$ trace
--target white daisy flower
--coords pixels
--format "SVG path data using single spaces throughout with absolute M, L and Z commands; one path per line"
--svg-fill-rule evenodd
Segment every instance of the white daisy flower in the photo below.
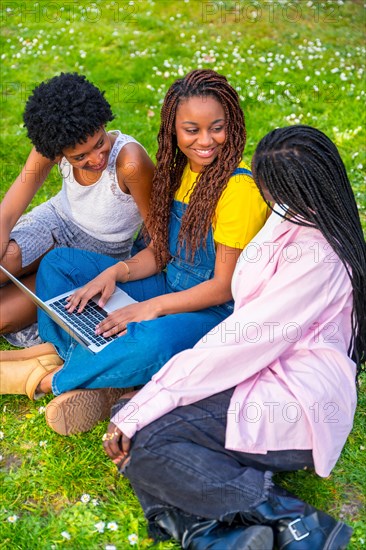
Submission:
M 105 528 L 105 522 L 101 521 L 95 524 L 95 526 L 96 530 L 100 533 L 103 533 Z
M 128 540 L 131 546 L 136 545 L 138 542 L 138 536 L 134 533 L 133 533 L 128 536 Z

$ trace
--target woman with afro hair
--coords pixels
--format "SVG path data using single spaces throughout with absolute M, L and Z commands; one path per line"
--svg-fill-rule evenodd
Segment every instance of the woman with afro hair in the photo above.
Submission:
M 109 104 L 101 91 L 83 76 L 76 73 L 62 73 L 36 87 L 26 103 L 24 122 L 33 148 L 21 172 L 8 191 L 1 205 L 1 226 L 2 248 L 0 258 L 4 267 L 17 276 L 22 276 L 25 284 L 33 289 L 35 284 L 35 275 L 41 258 L 52 248 L 63 247 L 77 248 L 107 254 L 122 261 L 130 256 L 134 236 L 147 214 L 154 166 L 143 147 L 133 138 L 118 131 L 106 132 L 105 125 L 114 118 Z M 0 273 L 1 290 L 0 330 L 11 343 L 24 346 L 32 345 L 37 332 L 34 325 L 24 331 L 20 330 L 36 321 L 36 309 L 33 303 L 20 291 Z M 58 165 L 62 181 L 62 190 L 54 197 L 22 216 L 31 201 L 46 179 L 54 165 Z
M 69 313 L 81 311 L 93 296 L 100 293 L 99 306 L 103 307 L 118 283 L 137 302 L 115 311 L 96 327 L 96 333 L 105 337 L 120 336 L 95 355 L 71 341 L 70 337 L 43 313 L 39 313 L 40 335 L 47 343 L 25 352 L 4 352 L 2 366 L 2 380 L 8 380 L 2 393 L 25 393 L 32 398 L 35 393 L 52 392 L 57 396 L 46 408 L 46 421 L 56 432 L 67 434 L 88 430 L 109 412 L 108 405 L 123 388 L 142 386 L 175 354 L 194 345 L 204 334 L 224 320 L 233 310 L 231 279 L 237 260 L 242 250 L 264 224 L 268 209 L 242 159 L 246 136 L 244 118 L 237 93 L 224 77 L 211 70 L 196 70 L 171 85 L 162 106 L 156 165 L 148 217 L 146 224 L 151 240 L 149 246 L 124 263 L 110 257 L 65 249 L 52 250 L 42 261 L 37 277 L 37 292 L 44 300 L 79 287 L 70 298 L 67 307 Z

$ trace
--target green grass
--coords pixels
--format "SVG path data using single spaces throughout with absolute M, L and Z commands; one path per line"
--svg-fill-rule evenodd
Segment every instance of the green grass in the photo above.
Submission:
M 366 229 L 365 163 L 365 89 L 364 2 L 259 2 L 255 15 L 254 2 L 148 1 L 56 1 L 2 2 L 1 134 L 0 139 L 2 195 L 19 172 L 30 149 L 21 120 L 25 101 L 35 84 L 62 71 L 80 71 L 104 90 L 116 116 L 109 128 L 118 128 L 141 141 L 154 159 L 161 101 L 168 87 L 176 78 L 197 67 L 214 68 L 226 75 L 239 92 L 246 117 L 248 138 L 245 157 L 248 163 L 259 139 L 272 128 L 299 122 L 317 126 L 336 142 L 346 165 L 356 196 L 363 224 Z M 138 534 L 137 548 L 151 548 L 142 511 L 127 481 L 116 474 L 116 469 L 103 453 L 100 440 L 107 424 L 101 424 L 88 434 L 64 438 L 50 431 L 39 408 L 45 406 L 50 396 L 34 403 L 23 397 L 3 396 L 1 400 L 2 427 L 1 474 L 0 549 L 44 550 L 53 548 L 96 549 L 112 544 L 121 549 L 130 548 L 129 534 Z M 278 477 L 282 483 L 306 500 L 349 522 L 355 529 L 349 549 L 358 550 L 366 544 L 365 483 L 366 475 L 365 422 L 366 406 L 364 377 L 353 431 L 332 475 L 325 480 L 304 472 Z M 61 184 L 55 169 L 31 205 L 39 204 L 57 192 Z M 164 543 L 156 548 L 179 548 L 173 543 Z M 118 528 L 115 532 L 107 527 L 108 522 L 117 522 Z M 99 533 L 95 525 L 105 521 L 104 533 Z M 83 493 L 91 496 L 90 503 L 81 503 Z M 7 520 L 14 514 L 19 517 L 14 524 Z M 239 5 L 236 15 L 228 10 Z M 62 536 L 63 531 L 69 532 L 70 540 Z

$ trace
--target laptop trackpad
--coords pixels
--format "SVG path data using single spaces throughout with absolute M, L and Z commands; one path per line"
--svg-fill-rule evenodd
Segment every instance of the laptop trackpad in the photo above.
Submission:
M 118 287 L 117 286 L 114 292 L 106 304 L 103 309 L 109 313 L 123 307 L 137 302 L 125 292 Z M 96 295 L 93 299 L 94 302 L 98 303 L 100 295 Z

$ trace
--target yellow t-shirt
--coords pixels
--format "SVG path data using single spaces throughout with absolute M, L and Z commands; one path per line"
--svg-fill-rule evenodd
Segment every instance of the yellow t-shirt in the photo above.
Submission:
M 212 224 L 214 240 L 218 243 L 234 248 L 243 249 L 259 231 L 264 224 L 268 216 L 268 208 L 261 196 L 251 176 L 239 174 L 231 177 L 226 188 L 223 192 L 218 202 Z M 181 185 L 175 195 L 175 199 L 181 202 L 188 203 L 192 192 L 194 188 L 198 174 L 190 170 L 188 163 L 183 173 Z M 249 167 L 242 161 L 238 167 L 249 169 Z

